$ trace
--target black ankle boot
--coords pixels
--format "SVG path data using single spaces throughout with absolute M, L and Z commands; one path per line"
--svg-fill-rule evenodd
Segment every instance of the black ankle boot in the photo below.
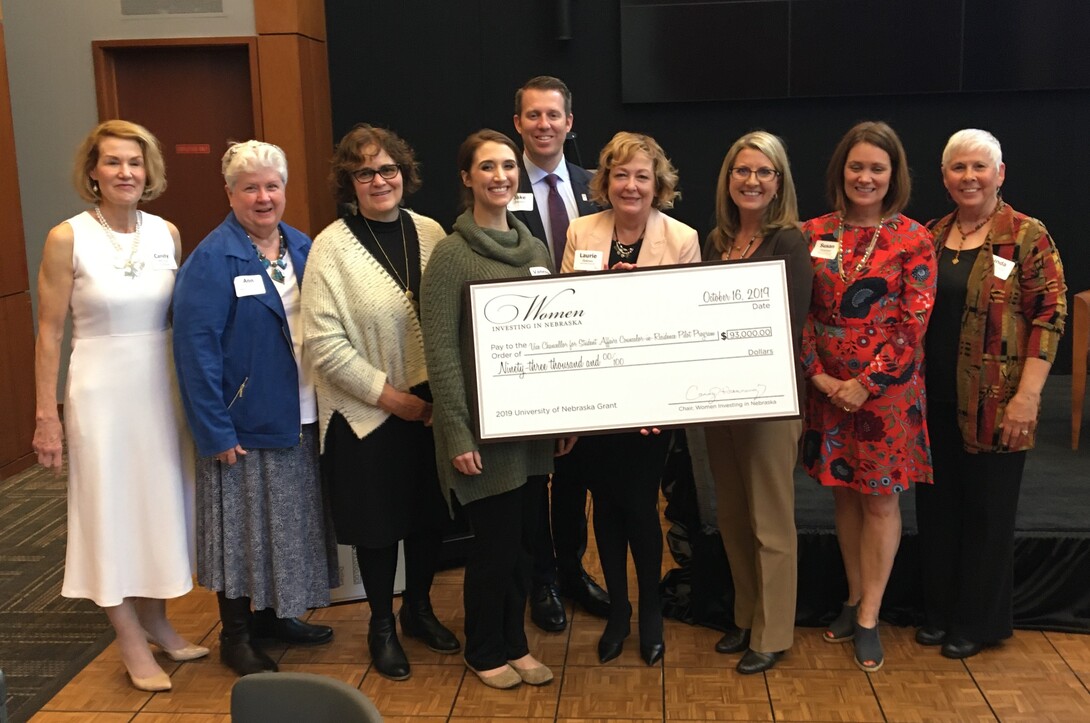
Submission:
M 394 680 L 404 680 L 410 677 L 411 672 L 408 660 L 397 637 L 393 616 L 371 620 L 368 636 L 368 646 L 374 667 L 382 676 Z
M 217 598 L 222 626 L 220 656 L 221 661 L 240 676 L 267 671 L 277 672 L 278 666 L 269 656 L 252 644 L 250 634 L 251 615 L 249 598 L 227 598 L 223 592 L 217 592 Z
M 420 639 L 432 651 L 444 654 L 452 654 L 457 652 L 462 648 L 456 636 L 438 620 L 428 599 L 423 601 L 405 602 L 398 613 L 403 633 L 408 637 Z
M 251 634 L 256 640 L 276 641 L 292 645 L 320 645 L 330 642 L 333 637 L 333 631 L 331 627 L 324 625 L 307 623 L 297 618 L 279 618 L 274 610 L 269 608 L 253 612 L 251 620 Z

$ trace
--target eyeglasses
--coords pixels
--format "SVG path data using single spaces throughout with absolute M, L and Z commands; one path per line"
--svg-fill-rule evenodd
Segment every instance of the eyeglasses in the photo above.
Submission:
M 351 172 L 352 177 L 358 182 L 362 184 L 372 183 L 376 174 L 387 180 L 393 179 L 401 170 L 400 164 L 385 164 L 376 169 L 365 167 Z
M 755 173 L 758 180 L 764 182 L 770 181 L 781 175 L 780 172 L 768 167 L 762 167 L 757 169 L 753 169 L 743 166 L 733 167 L 729 170 L 734 178 L 740 181 L 745 181 L 749 179 L 751 175 Z

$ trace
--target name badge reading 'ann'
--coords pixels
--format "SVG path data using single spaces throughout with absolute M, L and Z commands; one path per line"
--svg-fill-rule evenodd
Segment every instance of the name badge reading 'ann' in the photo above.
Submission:
M 240 298 L 248 296 L 264 294 L 265 290 L 264 283 L 261 275 L 242 275 L 234 277 L 234 285 L 236 297 Z

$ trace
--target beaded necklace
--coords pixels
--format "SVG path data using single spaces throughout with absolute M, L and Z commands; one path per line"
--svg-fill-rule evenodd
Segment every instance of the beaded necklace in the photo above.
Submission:
M 272 268 L 270 275 L 273 281 L 284 284 L 285 278 L 283 271 L 286 267 L 286 245 L 282 232 L 279 235 L 279 253 L 277 258 L 272 260 L 268 259 L 258 248 L 251 237 L 247 234 L 253 248 L 263 266 L 267 271 Z
M 955 256 L 950 262 L 955 265 L 959 263 L 961 253 L 967 237 L 968 236 L 978 231 L 994 218 L 1004 205 L 1004 202 L 1001 198 L 995 208 L 988 216 L 977 224 L 967 233 L 964 230 L 961 225 L 959 216 L 955 214 L 954 224 L 961 237 L 957 248 Z
M 884 225 L 888 220 L 880 220 L 868 245 L 863 256 L 855 266 L 850 278 L 845 272 L 843 260 L 843 247 L 842 238 L 844 223 L 844 217 L 842 213 L 840 216 L 836 233 L 837 247 L 838 274 L 842 282 L 849 283 L 854 277 L 866 264 L 869 260 L 874 250 L 881 231 Z
M 134 237 L 127 259 L 122 260 L 124 256 L 124 252 L 116 238 L 113 230 L 101 212 L 100 207 L 96 205 L 93 210 L 98 221 L 104 230 L 109 241 L 117 253 L 117 260 L 114 264 L 116 268 L 124 270 L 124 275 L 134 280 L 145 266 L 144 262 L 134 260 L 140 244 L 140 234 L 142 222 L 142 216 L 140 212 L 136 212 L 135 230 Z

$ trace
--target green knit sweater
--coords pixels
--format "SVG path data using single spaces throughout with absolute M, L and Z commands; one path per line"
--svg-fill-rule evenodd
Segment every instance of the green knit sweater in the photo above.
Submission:
M 463 284 L 473 280 L 527 277 L 532 266 L 553 267 L 546 246 L 532 236 L 526 227 L 508 211 L 507 218 L 512 230 L 504 232 L 480 228 L 467 210 L 454 223 L 454 232 L 436 245 L 422 279 L 421 290 L 421 312 L 426 362 L 434 401 L 433 418 L 439 474 L 446 491 L 453 490 L 462 504 L 510 491 L 525 484 L 527 476 L 549 474 L 552 470 L 553 441 L 549 440 L 494 442 L 478 445 L 474 437 L 467 396 L 472 368 L 472 341 L 468 313 L 464 308 Z M 479 449 L 482 461 L 483 474 L 470 476 L 460 474 L 451 463 L 455 456 Z

